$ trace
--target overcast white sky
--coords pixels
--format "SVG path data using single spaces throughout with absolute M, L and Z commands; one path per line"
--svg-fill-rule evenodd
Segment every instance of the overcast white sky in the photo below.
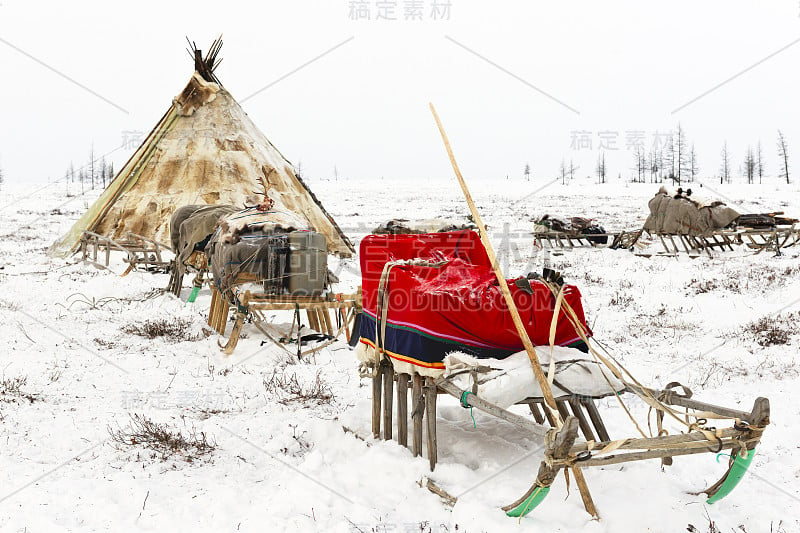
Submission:
M 800 158 L 797 88 L 800 41 L 677 112 L 672 111 L 800 38 L 800 3 L 796 0 L 751 0 L 558 2 L 450 0 L 449 19 L 433 20 L 432 5 L 446 0 L 420 0 L 423 20 L 404 20 L 408 0 L 366 0 L 371 20 L 352 20 L 350 0 L 170 3 L 151 1 L 132 2 L 0 0 L 0 164 L 9 179 L 37 181 L 60 178 L 71 161 L 82 165 L 93 142 L 97 153 L 111 152 L 118 169 L 135 148 L 122 146 L 127 131 L 149 131 L 190 77 L 193 64 L 185 51 L 187 34 L 204 50 L 219 33 L 225 34 L 218 77 L 272 142 L 311 179 L 330 179 L 335 165 L 341 178 L 453 178 L 426 102 L 436 104 L 466 177 L 478 178 L 521 177 L 525 163 L 531 163 L 535 179 L 555 177 L 562 157 L 575 158 L 582 176 L 593 172 L 601 131 L 616 139 L 616 150 L 608 150 L 609 174 L 630 176 L 633 157 L 626 147 L 628 132 L 643 131 L 647 145 L 680 121 L 697 148 L 702 176 L 718 174 L 722 142 L 727 138 L 736 170 L 747 146 L 762 139 L 769 175 L 777 171 L 776 128 L 781 128 L 789 139 L 790 153 Z M 586 131 L 593 149 L 571 150 L 572 131 Z M 380 5 L 395 6 L 396 21 L 376 20 Z M 339 47 L 288 76 L 292 71 L 340 43 Z M 37 60 L 86 87 L 81 89 Z

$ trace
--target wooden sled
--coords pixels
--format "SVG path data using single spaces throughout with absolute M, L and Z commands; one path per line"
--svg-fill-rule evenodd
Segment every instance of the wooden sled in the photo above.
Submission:
M 664 250 L 663 255 L 676 256 L 683 252 L 695 257 L 704 253 L 710 258 L 714 256 L 714 252 L 732 251 L 736 248 L 743 245 L 759 254 L 765 251 L 772 251 L 779 255 L 782 249 L 796 245 L 800 240 L 800 227 L 794 225 L 788 228 L 762 229 L 740 228 L 735 230 L 729 229 L 719 230 L 699 235 L 657 233 L 653 236 L 658 238 Z
M 539 243 L 542 247 L 546 246 L 552 249 L 570 249 L 583 247 L 586 248 L 594 248 L 629 249 L 636 243 L 642 231 L 623 231 L 616 233 L 584 234 L 578 234 L 549 230 L 546 231 L 535 231 L 533 234 L 535 242 Z M 608 243 L 598 243 L 591 240 L 597 237 L 607 237 Z
M 122 260 L 130 265 L 122 275 L 123 277 L 135 269 L 162 273 L 170 270 L 172 262 L 164 259 L 162 255 L 163 251 L 172 251 L 170 246 L 145 237 L 129 232 L 124 240 L 116 240 L 88 231 L 83 231 L 79 243 L 79 248 L 82 261 L 90 263 L 99 268 L 109 269 L 112 251 L 121 252 L 127 256 Z
M 769 422 L 770 408 L 767 398 L 757 398 L 750 413 L 694 400 L 686 387 L 681 393 L 673 383 L 661 391 L 633 387 L 624 392 L 644 394 L 657 398 L 664 405 L 685 409 L 690 414 L 729 421 L 729 427 L 712 430 L 699 427 L 686 433 L 648 437 L 612 440 L 593 398 L 582 396 L 564 396 L 556 398 L 557 410 L 563 421 L 561 428 L 543 398 L 528 398 L 518 403 L 529 405 L 533 420 L 501 408 L 481 398 L 472 390 L 463 390 L 446 379 L 394 373 L 390 360 L 384 358 L 372 378 L 372 432 L 375 439 L 392 440 L 394 435 L 401 446 L 410 447 L 414 456 L 423 456 L 423 435 L 431 472 L 438 462 L 436 419 L 437 400 L 438 394 L 447 394 L 459 400 L 463 407 L 473 407 L 544 439 L 546 447 L 544 457 L 531 487 L 520 499 L 502 508 L 510 516 L 524 516 L 541 503 L 560 470 L 566 468 L 576 477 L 582 476 L 581 469 L 651 459 L 660 459 L 664 465 L 672 465 L 672 457 L 702 453 L 718 453 L 731 449 L 728 469 L 721 479 L 702 492 L 708 496 L 706 503 L 715 503 L 730 493 L 742 477 L 751 461 L 762 434 Z M 411 395 L 411 444 L 408 440 L 409 391 Z M 597 515 L 592 502 L 584 496 L 584 503 L 591 514 Z M 668 413 L 655 407 L 655 417 L 662 420 Z M 394 417 L 395 387 L 396 391 L 396 423 Z M 448 500 L 455 504 L 456 498 L 449 496 Z
M 310 328 L 331 337 L 330 343 L 344 334 L 349 342 L 355 318 L 361 307 L 360 293 L 348 294 L 329 294 L 325 296 L 299 296 L 264 294 L 247 290 L 235 295 L 236 306 L 231 304 L 212 283 L 212 297 L 207 324 L 224 337 L 231 308 L 235 308 L 235 318 L 231 333 L 225 344 L 220 346 L 226 355 L 232 354 L 237 346 L 245 320 L 249 318 L 256 327 L 271 340 L 282 346 L 275 338 L 275 331 L 270 331 L 270 326 L 263 313 L 269 311 L 296 311 L 305 310 Z M 315 350 L 324 347 L 318 345 Z M 299 336 L 300 324 L 297 325 Z

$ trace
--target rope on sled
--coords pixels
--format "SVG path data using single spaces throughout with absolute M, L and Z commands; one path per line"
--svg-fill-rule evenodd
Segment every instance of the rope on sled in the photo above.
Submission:
M 600 344 L 607 357 L 597 351 L 590 342 L 585 328 L 581 323 L 572 307 L 565 301 L 559 302 L 559 296 L 563 294 L 563 288 L 545 280 L 541 280 L 556 297 L 557 306 L 551 327 L 551 347 L 553 343 L 553 328 L 559 312 L 563 306 L 566 316 L 595 359 L 610 370 L 612 374 L 624 384 L 630 390 L 650 406 L 651 411 L 654 409 L 670 416 L 678 422 L 686 426 L 689 431 L 701 431 L 709 441 L 721 442 L 717 431 L 713 428 L 707 428 L 704 422 L 708 419 L 725 419 L 729 418 L 708 411 L 689 413 L 687 408 L 685 415 L 664 403 L 674 391 L 669 391 L 656 397 L 643 385 Z M 625 412 L 638 431 L 644 437 L 648 437 L 638 423 L 619 395 L 614 390 L 615 396 Z M 597 454 L 608 453 L 619 447 L 625 440 L 611 442 Z M 605 372 L 601 372 L 612 391 L 614 389 Z M 659 435 L 666 434 L 659 419 L 658 424 Z M 689 418 L 690 416 L 694 418 L 694 423 Z M 672 383 L 673 387 L 678 384 Z
M 393 268 L 399 266 L 419 266 L 435 268 L 440 268 L 448 264 L 450 260 L 443 260 L 435 261 L 419 259 L 411 259 L 407 260 L 396 260 L 385 263 L 380 279 L 377 297 L 376 324 L 376 340 L 375 344 L 376 348 L 373 352 L 375 356 L 374 364 L 376 369 L 382 358 L 386 355 L 385 344 L 386 322 L 389 307 L 388 290 L 390 273 Z

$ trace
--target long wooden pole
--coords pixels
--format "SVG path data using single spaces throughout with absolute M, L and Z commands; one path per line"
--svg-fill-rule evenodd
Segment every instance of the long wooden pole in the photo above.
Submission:
M 517 308 L 501 270 L 484 224 L 458 166 L 448 139 L 437 113 L 432 103 L 428 103 L 442 138 L 452 166 L 479 231 L 480 237 L 497 278 L 499 287 L 508 307 L 519 336 L 528 355 L 537 381 L 540 387 L 546 407 L 550 409 L 560 428 L 563 424 L 550 385 L 539 362 L 535 349 L 525 329 Z M 572 468 L 586 511 L 595 518 L 599 516 L 590 494 L 587 484 L 578 466 Z
M 534 347 L 524 326 L 518 310 L 499 265 L 496 255 L 492 246 L 485 226 L 473 200 L 470 192 L 458 166 L 448 139 L 438 115 L 432 103 L 429 105 L 442 138 L 456 176 L 463 191 L 468 205 L 479 231 L 480 237 L 496 275 L 501 292 L 509 309 L 516 329 L 530 360 L 535 376 L 543 395 L 544 401 L 558 419 L 560 418 L 550 385 L 540 363 Z

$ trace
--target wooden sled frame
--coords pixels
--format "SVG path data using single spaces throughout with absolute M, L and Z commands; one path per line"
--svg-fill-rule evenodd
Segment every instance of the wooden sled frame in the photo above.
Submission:
M 325 296 L 303 296 L 275 295 L 246 291 L 234 300 L 238 303 L 234 307 L 212 283 L 212 297 L 207 324 L 224 337 L 231 307 L 236 308 L 234 324 L 230 336 L 224 345 L 219 344 L 226 356 L 232 354 L 237 346 L 245 320 L 250 317 L 255 327 L 271 340 L 282 346 L 274 337 L 263 314 L 267 311 L 293 311 L 305 310 L 310 328 L 332 337 L 331 342 L 339 337 L 344 332 L 349 343 L 356 314 L 361 310 L 361 297 L 360 290 L 353 294 L 329 294 Z M 301 329 L 298 323 L 298 334 Z M 335 318 L 331 318 L 331 310 Z M 237 277 L 237 283 L 242 283 Z
M 384 357 L 372 376 L 372 434 L 375 439 L 393 440 L 394 390 L 397 395 L 396 420 L 397 440 L 400 445 L 410 447 L 414 456 L 422 456 L 424 435 L 430 468 L 433 472 L 438 461 L 438 446 L 436 424 L 437 395 L 447 394 L 459 400 L 464 407 L 473 407 L 536 435 L 545 435 L 545 459 L 541 464 L 533 485 L 520 499 L 503 508 L 510 516 L 524 516 L 543 500 L 560 469 L 569 469 L 575 477 L 582 476 L 581 469 L 651 459 L 661 459 L 663 465 L 672 465 L 672 457 L 704 453 L 718 454 L 725 450 L 732 450 L 728 469 L 721 479 L 702 492 L 708 495 L 707 503 L 715 503 L 728 494 L 740 480 L 770 419 L 769 399 L 757 397 L 750 412 L 718 406 L 693 399 L 690 394 L 680 394 L 672 387 L 659 391 L 647 389 L 647 393 L 657 397 L 665 404 L 715 416 L 732 421 L 731 426 L 712 433 L 702 429 L 671 435 L 666 434 L 648 438 L 611 439 L 593 398 L 578 396 L 564 396 L 556 399 L 558 410 L 564 422 L 560 429 L 541 398 L 528 398 L 518 403 L 528 405 L 534 420 L 518 415 L 484 400 L 473 391 L 461 389 L 445 379 L 395 373 L 390 361 Z M 412 441 L 408 443 L 409 391 L 411 395 Z M 584 497 L 584 504 L 590 513 L 596 515 L 593 503 Z M 454 505 L 457 499 L 447 494 L 447 500 Z M 664 417 L 664 412 L 656 409 L 656 417 Z M 585 441 L 577 442 L 579 432 L 583 434 Z M 630 387 L 625 392 L 636 393 Z
M 99 268 L 109 269 L 111 252 L 116 251 L 125 253 L 126 257 L 123 261 L 129 265 L 125 272 L 120 275 L 125 276 L 133 270 L 140 267 L 152 272 L 167 272 L 171 267 L 172 261 L 163 260 L 162 251 L 172 251 L 171 247 L 143 236 L 128 232 L 124 240 L 115 240 L 90 231 L 83 231 L 79 243 L 79 248 L 82 261 L 87 262 Z
M 730 230 L 720 230 L 701 235 L 673 234 L 656 233 L 651 235 L 658 237 L 664 250 L 665 255 L 676 256 L 682 253 L 677 242 L 688 255 L 699 255 L 705 252 L 710 259 L 715 251 L 733 251 L 734 247 L 745 245 L 749 248 L 755 250 L 756 255 L 765 251 L 774 251 L 779 256 L 781 249 L 793 246 L 800 242 L 800 228 L 795 225 L 788 228 L 769 230 L 746 229 Z
M 550 230 L 546 231 L 535 231 L 533 235 L 535 242 L 540 242 L 543 248 L 545 244 L 552 249 L 571 249 L 579 247 L 583 247 L 621 249 L 626 249 L 631 248 L 637 241 L 642 231 L 623 231 L 616 233 L 586 234 L 580 234 L 576 235 L 557 231 Z M 606 244 L 593 242 L 590 239 L 594 237 L 611 237 L 611 242 Z

